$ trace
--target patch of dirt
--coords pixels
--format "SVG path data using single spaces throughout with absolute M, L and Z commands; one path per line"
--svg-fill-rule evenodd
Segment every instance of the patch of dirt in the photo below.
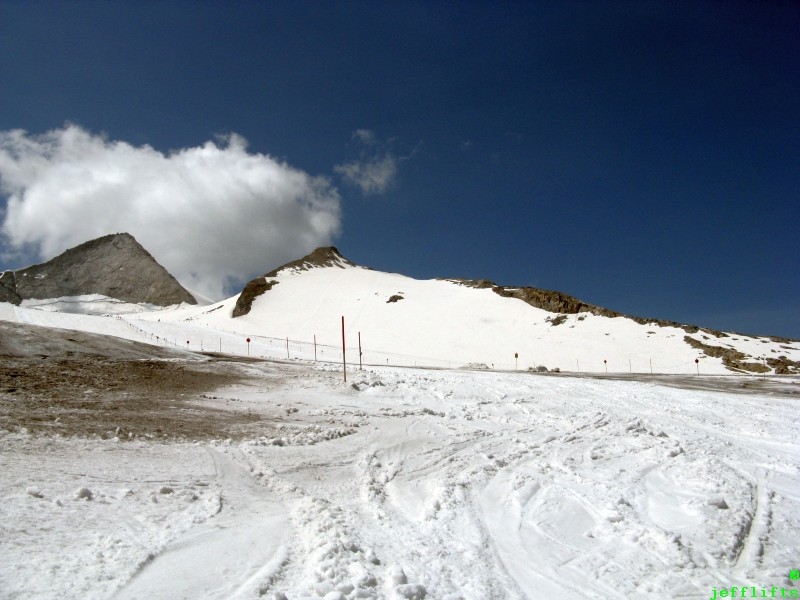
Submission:
M 62 358 L 4 357 L 0 360 L 0 428 L 14 432 L 24 428 L 33 433 L 56 433 L 66 436 L 84 436 L 117 437 L 121 440 L 144 438 L 199 440 L 225 438 L 239 438 L 257 429 L 262 419 L 255 415 L 206 407 L 197 402 L 205 394 L 226 385 L 243 382 L 244 376 L 217 372 L 207 363 L 154 360 L 117 360 L 98 355 L 82 355 Z
M 199 358 L 186 352 L 157 347 L 116 337 L 0 321 L 0 429 L 15 431 L 26 428 L 29 432 L 81 436 L 118 437 L 122 440 L 145 438 L 161 438 L 194 440 L 242 437 L 270 426 L 263 418 L 241 411 L 213 408 L 204 401 L 208 394 L 224 386 L 246 382 L 251 379 L 241 371 L 245 359 L 216 355 Z
M 713 376 L 693 375 L 673 375 L 625 374 L 571 373 L 565 376 L 572 378 L 647 382 L 680 389 L 712 391 L 737 394 L 753 394 L 796 399 L 800 399 L 800 381 L 788 379 L 784 380 L 756 376 L 736 375 Z M 550 372 L 543 376 L 560 376 Z

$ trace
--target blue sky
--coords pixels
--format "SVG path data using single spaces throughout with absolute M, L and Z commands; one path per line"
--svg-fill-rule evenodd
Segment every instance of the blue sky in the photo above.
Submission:
M 314 233 L 296 235 L 290 223 L 245 202 L 215 215 L 225 239 L 210 241 L 215 224 L 190 220 L 216 256 L 247 244 L 233 226 L 276 218 L 274 245 L 252 250 L 257 256 L 224 283 L 230 293 L 239 279 L 267 271 L 286 259 L 276 247 L 294 251 L 316 239 L 333 242 L 351 261 L 420 278 L 447 277 L 488 278 L 505 285 L 531 285 L 560 291 L 623 312 L 723 329 L 800 338 L 800 279 L 797 266 L 800 181 L 800 8 L 792 1 L 588 2 L 8 2 L 0 0 L 0 131 L 25 130 L 6 163 L 3 203 L 14 194 L 50 218 L 47 225 L 4 210 L 3 268 L 21 266 L 52 254 L 86 223 L 86 213 L 70 212 L 76 188 L 33 169 L 18 185 L 10 169 L 22 165 L 19 147 L 34 139 L 33 156 L 51 156 L 38 136 L 56 130 L 63 158 L 68 126 L 89 137 L 77 146 L 140 159 L 142 147 L 166 157 L 211 141 L 230 151 L 230 133 L 246 139 L 246 153 L 281 181 L 299 171 L 303 197 L 336 222 L 318 226 L 316 212 L 306 214 Z M 106 194 L 82 206 L 99 217 L 94 230 L 120 229 L 114 197 Z M 154 206 L 143 199 L 134 214 L 157 230 L 170 201 L 167 193 Z M 257 229 L 257 240 L 272 236 L 269 229 Z M 108 150 L 119 141 L 128 152 Z

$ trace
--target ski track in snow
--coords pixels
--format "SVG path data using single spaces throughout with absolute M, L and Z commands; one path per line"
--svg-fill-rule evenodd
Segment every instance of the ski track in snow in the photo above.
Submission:
M 490 373 L 381 368 L 351 373 L 349 385 L 343 385 L 333 367 L 290 365 L 284 386 L 238 387 L 214 392 L 221 402 L 235 396 L 253 410 L 281 416 L 284 435 L 202 445 L 33 438 L 24 434 L 1 434 L 0 598 L 115 598 L 434 599 L 457 600 L 564 598 L 708 598 L 712 587 L 791 585 L 786 576 L 800 556 L 800 487 L 797 401 L 792 398 L 676 389 L 649 383 Z M 93 491 L 93 500 L 75 499 L 75 490 L 84 485 Z M 174 493 L 159 492 L 167 484 Z

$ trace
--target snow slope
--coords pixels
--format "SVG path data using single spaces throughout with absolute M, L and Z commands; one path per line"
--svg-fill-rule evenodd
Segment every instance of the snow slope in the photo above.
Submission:
M 689 334 L 683 328 L 640 323 L 625 317 L 612 318 L 586 313 L 565 315 L 562 323 L 553 325 L 558 314 L 535 308 L 519 299 L 502 297 L 489 289 L 476 289 L 450 280 L 417 280 L 397 274 L 379 272 L 347 264 L 306 268 L 284 268 L 268 280 L 277 282 L 271 289 L 254 300 L 250 313 L 234 319 L 231 315 L 237 296 L 210 306 L 185 308 L 141 315 L 142 319 L 184 323 L 209 330 L 207 348 L 212 346 L 213 332 L 234 332 L 270 343 L 270 355 L 281 356 L 279 340 L 288 339 L 294 346 L 288 355 L 313 358 L 313 340 L 326 347 L 320 359 L 341 361 L 341 319 L 344 315 L 349 362 L 358 362 L 358 337 L 360 333 L 364 364 L 454 367 L 479 363 L 498 370 L 528 369 L 540 365 L 565 371 L 605 373 L 694 373 L 713 374 L 730 373 L 721 360 L 685 343 L 685 335 L 707 345 L 737 349 L 750 357 L 747 361 L 764 365 L 764 359 L 785 356 L 792 361 L 800 361 L 800 343 L 734 334 L 719 338 L 703 330 Z M 402 299 L 388 302 L 394 296 Z

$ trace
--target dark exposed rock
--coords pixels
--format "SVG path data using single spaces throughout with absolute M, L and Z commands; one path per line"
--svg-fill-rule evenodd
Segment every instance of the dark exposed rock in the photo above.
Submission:
M 563 324 L 568 319 L 567 315 L 561 314 L 553 318 L 548 317 L 544 321 L 550 322 L 551 326 L 557 326 Z
M 22 299 L 16 290 L 16 276 L 14 271 L 7 271 L 0 274 L 0 302 L 8 302 L 15 305 L 19 305 Z
M 264 277 L 276 277 L 283 271 L 293 270 L 304 271 L 320 267 L 335 267 L 344 268 L 348 266 L 355 267 L 359 266 L 342 256 L 336 247 L 331 246 L 317 248 L 309 254 L 302 258 L 288 263 L 264 275 Z
M 771 336 L 767 339 L 769 339 L 774 342 L 779 343 L 791 343 L 799 341 L 797 339 L 781 337 L 777 336 Z
M 387 301 L 387 303 L 394 303 L 400 300 L 402 300 L 405 298 L 401 295 L 394 294 Z
M 796 374 L 800 373 L 800 361 L 793 361 L 782 355 L 777 358 L 767 358 L 766 361 L 768 366 L 775 370 L 775 374 Z
M 48 262 L 5 273 L 0 278 L 0 300 L 18 304 L 25 299 L 43 299 L 98 294 L 132 303 L 147 303 L 160 306 L 167 306 L 181 303 L 196 304 L 196 299 L 186 290 L 128 233 L 118 233 L 91 240 L 68 250 Z
M 763 373 L 772 370 L 761 362 L 749 362 L 745 359 L 752 359 L 753 357 L 731 348 L 727 348 L 706 344 L 688 336 L 684 336 L 684 341 L 691 346 L 702 351 L 705 355 L 710 357 L 721 358 L 724 366 L 733 371 Z
M 249 313 L 251 309 L 253 301 L 259 296 L 271 289 L 274 285 L 280 283 L 274 280 L 268 281 L 265 276 L 249 281 L 245 286 L 236 303 L 232 313 L 233 318 L 245 315 Z
M 500 296 L 520 299 L 530 305 L 550 312 L 570 314 L 585 312 L 608 317 L 624 316 L 617 312 L 589 304 L 560 292 L 530 287 L 507 287 L 498 285 L 487 279 L 473 280 L 456 278 L 444 279 L 460 285 L 480 289 L 491 289 Z

